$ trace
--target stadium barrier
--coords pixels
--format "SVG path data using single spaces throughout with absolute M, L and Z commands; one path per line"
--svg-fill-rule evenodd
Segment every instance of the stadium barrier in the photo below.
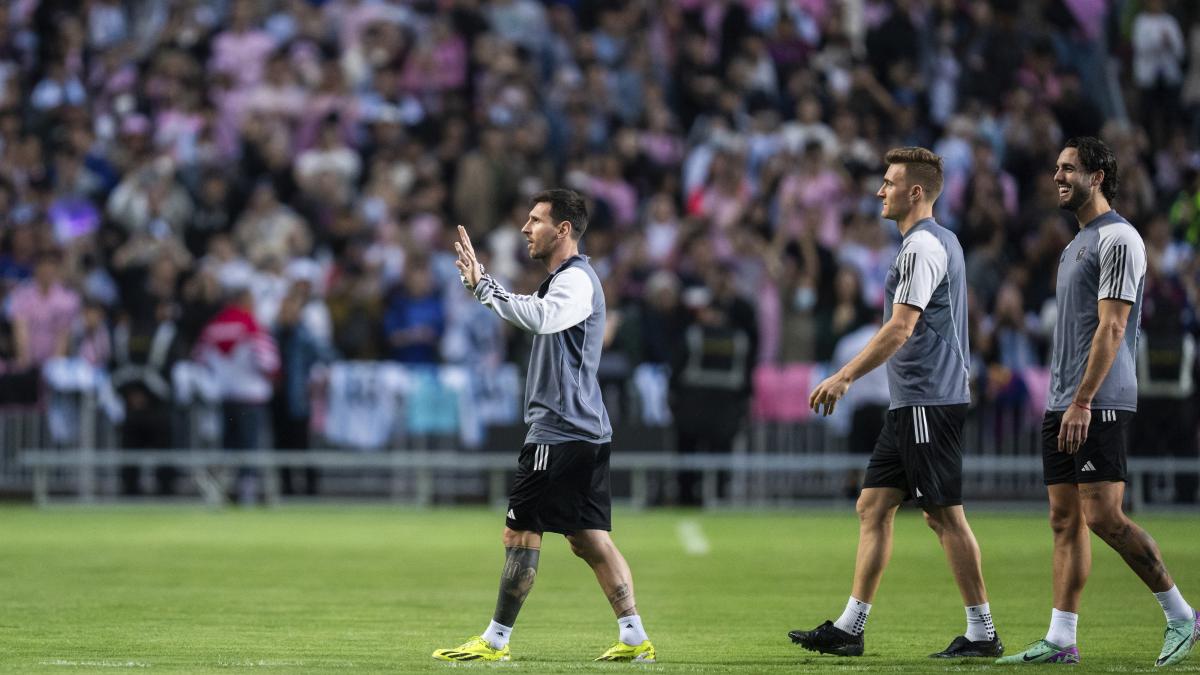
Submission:
M 58 364 L 47 377 L 47 393 L 41 406 L 0 409 L 0 493 L 33 496 L 38 504 L 48 503 L 52 495 L 72 495 L 86 503 L 113 499 L 119 491 L 117 476 L 123 466 L 137 467 L 144 479 L 158 466 L 182 468 L 181 497 L 224 504 L 232 474 L 241 466 L 259 470 L 263 499 L 274 504 L 282 498 L 277 468 L 312 468 L 320 472 L 321 497 L 372 497 L 427 505 L 440 502 L 502 501 L 524 431 L 518 418 L 521 381 L 511 363 L 480 378 L 458 366 L 410 369 L 395 363 L 335 363 L 314 380 L 312 443 L 322 451 L 222 451 L 221 408 L 215 384 L 197 364 L 181 363 L 173 374 L 172 447 L 155 451 L 121 449 L 121 411 L 102 373 L 75 361 Z M 858 390 L 860 401 L 846 401 L 831 418 L 817 418 L 806 408 L 805 390 L 825 375 L 819 365 L 760 366 L 747 421 L 730 454 L 709 456 L 676 453 L 665 369 L 644 365 L 605 391 L 614 424 L 614 493 L 638 507 L 676 501 L 680 472 L 698 472 L 704 504 L 711 506 L 784 506 L 816 500 L 846 500 L 860 484 L 886 393 Z M 964 493 L 977 502 L 1042 501 L 1040 415 L 1044 401 L 1031 396 L 1009 402 L 975 406 L 963 431 L 965 458 Z M 1168 504 L 1195 498 L 1196 458 L 1130 457 L 1131 505 Z M 1023 373 L 1031 391 L 1044 390 L 1044 371 Z
M 487 502 L 498 509 L 505 504 L 513 459 L 509 454 L 424 451 L 383 454 L 360 454 L 329 450 L 296 452 L 280 451 L 206 451 L 90 449 L 72 450 L 26 450 L 20 462 L 32 471 L 34 504 L 42 507 L 51 503 L 50 474 L 57 471 L 75 471 L 77 502 L 88 504 L 97 503 L 97 470 L 133 465 L 146 469 L 172 465 L 190 473 L 204 502 L 213 507 L 225 506 L 235 472 L 247 468 L 259 471 L 265 504 L 281 504 L 278 469 L 308 467 L 329 470 L 359 470 L 412 478 L 411 505 L 426 507 L 436 504 L 439 496 L 435 472 L 477 472 L 487 474 Z M 611 471 L 629 474 L 627 505 L 640 509 L 653 505 L 649 476 L 654 471 L 673 477 L 686 470 L 700 473 L 704 504 L 710 507 L 758 508 L 794 506 L 811 500 L 802 495 L 768 497 L 749 488 L 755 479 L 786 474 L 843 474 L 863 468 L 864 456 L 853 454 L 835 454 L 779 456 L 742 454 L 703 454 L 683 455 L 659 452 L 625 452 L 612 455 Z M 1130 485 L 1128 496 L 1132 510 L 1144 508 L 1142 476 L 1150 474 L 1200 473 L 1200 459 L 1154 458 L 1129 459 Z M 995 475 L 1041 476 L 1041 463 L 1026 457 L 965 457 L 964 476 Z M 728 495 L 719 494 L 724 475 L 728 477 Z

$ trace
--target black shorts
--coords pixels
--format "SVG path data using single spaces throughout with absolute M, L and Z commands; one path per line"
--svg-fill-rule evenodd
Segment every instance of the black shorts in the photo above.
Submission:
M 904 492 L 906 498 L 912 498 L 924 509 L 962 505 L 962 460 L 961 439 L 968 408 L 967 404 L 939 406 L 915 406 L 889 410 L 869 462 L 863 488 L 895 488 Z
M 514 530 L 568 534 L 587 529 L 611 531 L 611 498 L 609 476 L 610 443 L 597 444 L 575 441 L 555 445 L 525 444 L 520 454 L 518 471 L 510 493 L 506 522 L 508 528 Z
M 1044 479 L 1045 485 L 1085 483 L 1126 480 L 1126 460 L 1134 413 L 1129 411 L 1093 409 L 1087 437 L 1079 450 L 1074 455 L 1058 451 L 1058 438 L 1064 412 L 1045 411 L 1042 429 L 1042 440 Z

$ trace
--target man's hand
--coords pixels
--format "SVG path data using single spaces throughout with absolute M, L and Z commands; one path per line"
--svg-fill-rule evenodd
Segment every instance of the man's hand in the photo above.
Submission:
M 1075 454 L 1086 440 L 1091 418 L 1090 410 L 1073 402 L 1064 413 L 1061 422 L 1060 430 L 1058 436 L 1058 451 L 1070 454 Z
M 459 241 L 453 245 L 458 258 L 455 263 L 459 270 L 468 288 L 473 291 L 482 276 L 481 266 L 478 262 L 468 234 L 465 227 L 458 225 Z
M 832 414 L 838 400 L 846 394 L 852 381 L 839 371 L 822 382 L 813 390 L 809 401 L 811 409 L 816 413 L 826 416 Z M 822 406 L 825 407 L 822 413 Z

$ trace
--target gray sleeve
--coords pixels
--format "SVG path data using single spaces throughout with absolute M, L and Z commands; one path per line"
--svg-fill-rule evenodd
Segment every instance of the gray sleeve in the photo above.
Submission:
M 1098 300 L 1115 299 L 1131 302 L 1136 302 L 1138 287 L 1146 271 L 1146 255 L 1144 245 L 1140 237 L 1131 226 L 1123 224 L 1104 228 L 1100 232 L 1099 242 L 1100 280 L 1098 287 Z
M 915 234 L 906 242 L 897 258 L 897 264 L 899 276 L 893 302 L 914 306 L 922 310 L 926 308 L 934 291 L 947 275 L 948 257 L 945 249 L 935 237 L 927 232 L 922 231 Z
M 594 292 L 591 281 L 586 272 L 577 268 L 568 268 L 554 277 L 545 296 L 511 294 L 488 275 L 483 276 L 475 289 L 475 294 L 479 301 L 494 311 L 498 316 L 524 331 L 539 334 L 548 334 L 560 332 L 585 320 L 592 312 L 592 303 Z

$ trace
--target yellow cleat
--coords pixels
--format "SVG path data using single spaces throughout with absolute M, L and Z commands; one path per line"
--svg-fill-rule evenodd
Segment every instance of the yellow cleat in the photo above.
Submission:
M 594 661 L 652 663 L 656 662 L 656 653 L 651 641 L 647 640 L 638 645 L 634 646 L 618 641 Z
M 482 661 L 507 661 L 511 659 L 511 653 L 507 644 L 501 649 L 496 649 L 480 636 L 475 636 L 458 647 L 447 649 L 438 649 L 433 652 L 432 657 L 439 660 L 459 662 Z

